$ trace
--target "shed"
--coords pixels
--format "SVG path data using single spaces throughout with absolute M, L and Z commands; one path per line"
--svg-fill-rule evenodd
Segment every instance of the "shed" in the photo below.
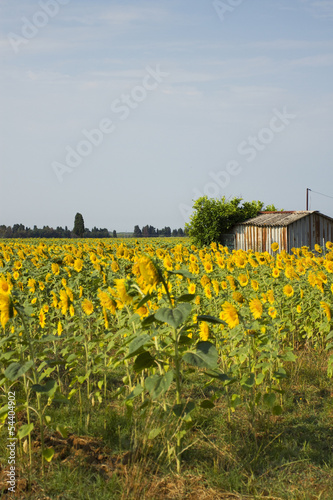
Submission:
M 281 211 L 277 212 L 260 212 L 258 216 L 238 224 L 233 227 L 232 232 L 235 236 L 234 249 L 239 249 L 273 253 L 271 249 L 271 244 L 277 241 L 280 249 L 290 253 L 292 248 L 306 246 L 313 250 L 315 244 L 324 246 L 327 241 L 333 241 L 333 219 L 316 211 Z

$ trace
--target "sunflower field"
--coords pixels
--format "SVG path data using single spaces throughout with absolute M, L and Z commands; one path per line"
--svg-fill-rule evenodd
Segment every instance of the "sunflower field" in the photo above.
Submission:
M 64 440 L 74 434 L 90 434 L 96 414 L 101 412 L 106 430 L 110 415 L 120 414 L 131 427 L 130 440 L 125 447 L 132 457 L 138 455 L 138 450 L 180 474 L 191 448 L 195 449 L 198 420 L 209 420 L 216 410 L 223 411 L 223 419 L 231 425 L 238 415 L 245 415 L 258 447 L 256 427 L 259 419 L 275 422 L 287 412 L 286 389 L 303 352 L 324 353 L 325 363 L 323 367 L 328 385 L 333 374 L 333 331 L 331 324 L 333 301 L 333 243 L 328 242 L 325 248 L 294 248 L 289 255 L 272 243 L 272 253 L 234 251 L 217 244 L 199 249 L 183 238 L 157 239 L 133 240 L 4 240 L 0 244 L 0 387 L 0 436 L 6 436 L 9 410 L 8 393 L 15 394 L 15 432 L 18 459 L 29 471 L 38 466 L 44 475 L 61 457 L 57 450 L 55 435 Z M 75 423 L 66 417 L 70 408 L 79 415 Z

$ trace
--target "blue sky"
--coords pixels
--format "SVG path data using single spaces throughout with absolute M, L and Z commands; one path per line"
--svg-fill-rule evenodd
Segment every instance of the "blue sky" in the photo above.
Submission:
M 241 197 L 246 201 L 259 200 L 286 210 L 304 210 L 306 187 L 311 188 L 310 208 L 333 217 L 333 200 L 313 191 L 332 196 L 333 141 L 333 0 L 150 0 L 96 1 L 80 0 L 0 0 L 1 36 L 0 119 L 1 175 L 0 224 L 22 223 L 27 226 L 73 226 L 75 212 L 82 213 L 86 226 L 131 231 L 135 225 L 183 227 L 188 220 L 193 200 L 204 194 L 213 197 Z

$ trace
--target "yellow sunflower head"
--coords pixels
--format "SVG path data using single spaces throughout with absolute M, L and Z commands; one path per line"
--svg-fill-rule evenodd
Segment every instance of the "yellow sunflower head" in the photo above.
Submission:
M 220 314 L 220 319 L 221 319 L 226 322 L 229 328 L 231 329 L 238 325 L 239 323 L 239 319 L 237 311 L 234 305 L 229 302 L 226 301 L 222 306 L 222 310 Z
M 294 294 L 294 290 L 292 286 L 288 284 L 284 286 L 283 291 L 284 295 L 288 297 L 289 298 L 293 296 Z
M 252 314 L 254 319 L 258 319 L 261 318 L 263 311 L 263 309 L 261 301 L 259 299 L 255 298 L 255 299 L 250 300 L 249 304 L 250 310 Z
M 93 312 L 94 308 L 93 304 L 90 300 L 86 299 L 84 299 L 82 303 L 82 308 L 85 314 L 87 315 L 91 315 Z

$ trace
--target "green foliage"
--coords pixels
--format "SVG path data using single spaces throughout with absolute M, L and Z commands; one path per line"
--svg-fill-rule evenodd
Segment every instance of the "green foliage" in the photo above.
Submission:
M 84 221 L 83 216 L 79 213 L 78 212 L 75 216 L 73 232 L 78 236 L 81 237 L 83 236 L 85 230 L 84 225 Z
M 186 226 L 189 235 L 195 245 L 200 246 L 207 246 L 214 242 L 218 243 L 221 242 L 221 235 L 228 233 L 234 225 L 256 216 L 264 208 L 264 203 L 260 201 L 244 202 L 241 204 L 243 198 L 234 198 L 229 201 L 224 197 L 221 199 L 209 199 L 206 195 L 195 201 L 193 207 L 194 213 L 191 217 L 190 221 Z

